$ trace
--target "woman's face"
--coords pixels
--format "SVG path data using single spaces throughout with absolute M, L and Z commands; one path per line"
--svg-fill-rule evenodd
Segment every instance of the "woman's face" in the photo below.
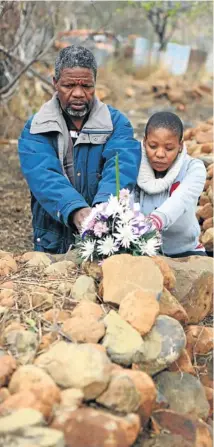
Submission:
M 147 138 L 144 138 L 144 145 L 148 159 L 152 168 L 156 171 L 160 172 L 165 171 L 171 167 L 177 156 L 179 152 L 181 152 L 183 147 L 183 143 L 179 141 L 179 137 L 175 133 L 168 129 L 162 128 L 158 128 L 154 129 L 151 129 L 147 135 Z

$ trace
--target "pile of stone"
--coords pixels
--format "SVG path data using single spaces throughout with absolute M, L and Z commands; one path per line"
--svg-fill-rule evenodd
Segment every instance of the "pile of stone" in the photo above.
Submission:
M 204 191 L 201 196 L 199 201 L 199 205 L 197 209 L 197 215 L 201 228 L 201 241 L 208 252 L 213 252 L 214 242 L 214 234 L 213 211 L 213 174 L 214 162 L 207 167 L 207 179 L 205 184 Z
M 213 218 L 213 169 L 214 165 L 213 144 L 213 118 L 209 118 L 206 122 L 201 122 L 194 128 L 187 129 L 184 134 L 184 138 L 189 155 L 200 159 L 204 162 L 207 169 L 207 177 L 204 189 L 199 201 L 199 205 L 197 211 L 197 215 L 201 228 L 201 241 L 208 252 L 213 252 L 214 231 Z
M 211 327 L 200 323 L 212 313 L 212 258 L 193 257 L 180 260 L 161 257 L 134 257 L 125 254 L 110 257 L 101 265 L 86 263 L 80 265 L 78 255 L 74 251 L 60 257 L 41 253 L 28 253 L 17 257 L 5 252 L 0 253 L 0 445 L 7 447 L 43 446 L 50 447 L 149 447 L 162 446 L 211 447 L 212 387 L 212 358 L 213 336 Z
M 194 128 L 190 128 L 185 130 L 184 135 L 184 140 L 186 144 L 189 155 L 193 157 L 201 158 L 205 162 L 206 166 L 214 162 L 213 161 L 213 116 L 205 122 L 201 122 Z

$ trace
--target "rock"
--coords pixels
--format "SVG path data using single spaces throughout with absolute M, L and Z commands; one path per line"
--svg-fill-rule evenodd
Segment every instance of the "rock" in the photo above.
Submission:
M 212 142 L 213 138 L 213 132 L 212 130 L 204 132 L 203 132 L 199 130 L 200 131 L 196 132 L 195 138 L 196 138 L 197 143 L 201 143 L 201 144 L 205 143 L 209 143 Z
M 174 442 L 174 435 L 181 437 L 180 444 L 167 444 L 163 443 L 159 444 L 144 444 L 143 442 L 143 447 L 155 446 L 156 447 L 162 446 L 167 447 L 212 447 L 212 441 L 211 437 L 210 430 L 207 424 L 200 420 L 196 420 L 191 417 L 187 415 L 179 414 L 171 410 L 164 409 L 153 412 L 152 419 L 153 425 L 155 422 L 156 429 L 163 432 L 170 433 L 173 437 Z
M 131 292 L 123 298 L 120 304 L 119 311 L 119 315 L 126 321 L 142 335 L 147 334 L 151 329 L 159 313 L 159 304 L 154 294 L 150 292 L 146 292 L 142 290 L 136 290 L 133 292 Z
M 36 359 L 35 364 L 49 373 L 55 382 L 60 386 L 64 388 L 78 388 L 82 390 L 86 400 L 94 399 L 106 389 L 110 379 L 111 368 L 111 364 L 108 358 L 104 353 L 99 351 L 88 344 L 80 345 L 72 344 L 61 341 L 50 347 L 49 351 L 41 355 Z
M 72 290 L 72 288 L 73 284 L 71 282 L 65 281 L 67 282 L 63 282 L 59 284 L 57 291 L 59 293 L 66 296 L 69 296 Z
M 151 439 L 148 439 L 144 441 L 141 447 L 163 447 L 161 446 L 168 447 L 193 447 L 193 445 L 191 441 L 184 439 L 182 435 L 180 435 L 168 432 L 169 433 L 160 433 L 159 435 L 155 436 L 153 435 Z
M 42 336 L 38 347 L 38 352 L 48 349 L 49 347 L 53 342 L 57 340 L 57 333 L 55 332 L 51 332 Z
M 49 322 L 54 323 L 61 323 L 65 321 L 70 318 L 70 314 L 68 311 L 62 310 L 55 308 L 53 308 L 43 313 L 42 317 Z
M 41 306 L 46 303 L 52 305 L 53 305 L 54 297 L 54 295 L 46 291 L 42 292 L 36 291 L 34 292 L 33 292 L 31 296 L 32 306 L 35 307 Z
M 83 392 L 79 389 L 71 388 L 72 389 L 67 389 L 62 391 L 61 394 L 61 400 L 60 407 L 72 409 L 77 409 L 82 403 L 84 396 Z
M 155 381 L 156 384 L 160 393 L 164 395 L 168 401 L 171 409 L 179 413 L 192 415 L 194 417 L 198 417 L 206 420 L 208 416 L 209 412 L 209 405 L 205 393 L 204 388 L 201 384 L 199 380 L 191 374 L 176 372 L 172 372 L 164 371 L 156 376 Z
M 210 143 L 206 143 L 202 144 L 201 150 L 203 153 L 207 153 L 208 154 L 213 152 L 213 144 L 212 142 Z
M 137 351 L 141 349 L 143 344 L 143 341 L 139 333 L 130 325 L 119 316 L 115 311 L 111 310 L 107 316 L 103 320 L 106 327 L 106 334 L 103 339 L 102 343 L 107 350 L 107 352 L 113 362 L 126 366 L 130 366 L 133 361 L 133 357 Z
M 33 332 L 28 331 L 20 329 L 8 331 L 4 333 L 4 344 L 10 351 L 16 360 L 18 364 L 26 364 L 32 362 L 36 354 L 38 343 L 37 335 Z
M 147 424 L 148 420 L 151 415 L 153 408 L 154 410 L 156 400 L 157 392 L 155 385 L 153 381 L 149 375 L 141 371 L 136 371 L 127 369 L 123 372 L 132 380 L 141 397 L 138 413 L 140 416 L 142 425 Z M 115 371 L 112 372 L 115 374 Z
M 24 434 L 23 432 L 23 437 L 18 437 L 20 444 L 16 445 L 16 447 L 52 447 L 65 447 L 64 439 L 64 435 L 61 431 L 48 428 L 44 427 L 32 427 L 25 429 Z M 10 443 L 7 447 L 11 447 Z M 16 436 L 16 440 L 17 442 L 17 438 Z
M 0 290 L 3 289 L 9 289 L 13 290 L 14 289 L 14 285 L 13 281 L 6 281 L 1 284 L 0 285 Z
M 53 262 L 64 261 L 62 260 L 70 261 L 74 262 L 77 266 L 78 265 L 82 264 L 82 259 L 80 256 L 79 249 L 72 249 L 70 250 L 64 254 L 51 254 L 50 256 L 53 261 Z
M 97 343 L 105 334 L 105 327 L 103 321 L 98 321 L 93 318 L 89 318 L 85 319 L 77 316 L 70 318 L 63 323 L 62 329 L 65 334 L 69 335 L 73 342 L 86 343 Z
M 18 268 L 17 265 L 16 261 L 13 258 L 13 257 L 8 254 L 3 255 L 3 253 L 0 257 L 0 277 L 6 276 L 12 273 L 16 273 Z
M 158 266 L 155 263 L 152 258 L 142 256 L 136 257 L 126 254 L 114 255 L 105 260 L 102 265 L 103 275 L 103 287 L 104 291 L 103 298 L 104 302 L 108 302 L 120 305 L 123 298 L 129 293 L 141 289 L 144 291 L 153 293 L 158 299 L 163 289 L 163 277 Z
M 44 427 L 31 426 L 26 428 L 17 430 L 17 433 L 10 433 L 9 435 L 5 433 L 0 436 L 0 442 L 3 442 L 4 447 L 14 447 L 12 446 L 19 447 L 65 447 L 64 438 L 63 433 L 57 430 L 52 429 Z M 17 412 L 13 414 L 15 416 Z
M 51 260 L 47 254 L 42 252 L 36 252 L 33 252 L 33 254 L 30 258 L 26 264 L 27 268 L 28 267 L 45 268 L 51 264 Z M 23 260 L 23 257 L 22 258 Z
M 54 426 L 59 428 L 64 426 L 65 422 L 69 419 L 71 412 L 77 410 L 80 406 L 81 408 L 84 396 L 84 395 L 82 391 L 79 389 L 72 388 L 64 390 L 61 393 L 61 400 L 60 404 L 56 407 L 55 408 L 55 415 L 53 423 L 53 427 Z
M 168 316 L 159 316 L 156 321 L 155 324 L 149 334 L 144 337 L 144 342 L 141 349 L 133 357 L 133 363 L 138 365 L 141 370 L 146 372 L 150 375 L 153 375 L 162 370 L 178 359 L 186 344 L 186 339 L 184 331 L 182 327 L 178 321 Z
M 212 419 L 213 415 L 213 389 L 208 387 L 204 386 L 204 388 L 206 396 L 207 399 L 210 407 L 209 415 Z
M 76 267 L 76 266 L 73 261 L 69 261 L 63 260 L 65 261 L 60 261 L 52 264 L 45 268 L 45 269 L 44 273 L 47 275 L 53 275 L 51 274 L 58 275 L 66 275 L 73 272 L 73 271 Z
M 3 434 L 7 434 L 16 432 L 20 430 L 22 430 L 30 426 L 31 427 L 39 425 L 43 425 L 44 421 L 42 414 L 40 412 L 30 408 L 25 408 L 27 409 L 20 409 L 13 413 L 4 417 L 0 417 L 0 441 L 1 439 L 1 435 Z
M 201 365 L 199 368 L 199 374 L 201 383 L 205 386 L 212 388 L 214 388 L 213 375 L 213 353 L 212 353 L 207 356 L 197 356 L 197 360 L 196 361 L 198 366 Z
M 201 241 L 207 251 L 211 251 L 213 250 L 214 232 L 214 228 L 212 227 L 213 228 L 208 228 L 202 236 Z
M 0 317 L 1 317 L 7 313 L 8 312 L 8 308 L 3 306 L 0 306 Z
M 52 405 L 60 401 L 60 393 L 59 389 L 56 385 L 52 378 L 44 371 L 36 366 L 32 365 L 26 365 L 18 368 L 18 369 L 13 375 L 9 384 L 9 390 L 11 394 L 14 394 L 21 391 L 25 390 L 29 390 L 33 392 L 39 396 L 41 400 L 47 402 L 47 405 Z
M 137 389 L 132 379 L 122 370 L 115 370 L 107 389 L 96 399 L 97 402 L 107 408 L 113 411 L 127 414 L 131 412 L 137 412 L 140 406 L 141 400 L 141 395 Z
M 85 275 L 80 275 L 77 279 L 74 284 L 72 290 L 72 296 L 75 300 L 80 301 L 84 299 L 87 300 L 91 301 L 96 302 L 96 290 L 94 281 L 92 278 Z
M 14 306 L 15 302 L 14 297 L 14 291 L 10 289 L 5 288 L 5 289 L 0 290 L 0 305 L 4 307 L 10 308 Z
M 200 213 L 200 217 L 202 217 L 205 221 L 205 219 L 212 218 L 213 216 L 213 209 L 211 204 L 209 203 L 206 204 L 201 208 Z
M 206 219 L 203 223 L 202 227 L 205 232 L 207 229 L 213 228 L 214 225 L 213 218 L 210 218 Z
M 160 393 L 160 391 L 156 389 L 156 399 L 153 409 L 155 411 L 161 409 L 169 408 L 169 403 L 165 396 L 164 395 Z
M 33 391 L 27 390 L 23 390 L 14 394 L 9 396 L 0 406 L 0 415 L 5 415 L 18 409 L 31 408 L 37 410 L 43 414 L 44 418 L 48 421 L 52 419 L 53 413 L 53 406 L 56 404 L 55 397 L 45 392 L 43 388 L 37 387 L 38 392 L 37 393 Z M 60 394 L 57 395 L 60 396 Z
M 172 289 L 174 288 L 176 283 L 176 279 L 173 271 L 169 266 L 163 257 L 159 256 L 157 256 L 151 257 L 159 268 L 163 276 L 163 278 L 164 284 L 163 282 L 164 287 L 168 289 Z
M 165 258 L 167 262 L 174 271 L 176 278 L 176 285 L 172 292 L 173 294 L 183 306 L 187 313 L 189 318 L 189 323 L 196 324 L 202 320 L 211 312 L 212 306 L 213 273 L 213 261 L 210 257 L 192 256 L 187 258 Z
M 199 207 L 200 209 L 198 213 L 198 214 L 200 218 L 200 213 L 204 205 L 210 202 L 209 198 L 205 192 L 203 192 L 200 197 L 199 202 L 200 207 L 199 205 Z
M 139 416 L 134 414 L 130 414 L 125 417 L 120 417 L 100 410 L 96 410 L 92 408 L 83 408 L 72 412 L 69 418 L 65 423 L 63 427 L 66 445 L 68 447 L 107 447 L 108 445 L 112 447 L 129 447 L 133 445 L 140 431 L 140 423 Z
M 188 321 L 188 316 L 184 308 L 183 307 L 173 295 L 165 288 L 164 288 L 159 302 L 160 310 L 160 315 L 166 315 L 171 317 L 183 324 L 186 324 Z
M 82 267 L 84 272 L 89 276 L 98 281 L 100 281 L 102 278 L 102 267 L 95 262 L 83 262 Z
M 179 371 L 180 373 L 185 372 L 194 375 L 196 375 L 196 373 L 191 361 L 191 360 L 186 349 L 184 349 L 181 354 L 179 358 L 173 363 L 168 367 L 168 368 L 170 372 L 174 372 Z
M 187 344 L 186 348 L 191 359 L 193 359 L 194 356 L 199 355 L 205 355 L 209 353 L 213 348 L 213 329 L 210 327 L 189 325 L 191 326 L 187 326 L 186 330 Z
M 4 387 L 3 387 L 1 388 L 0 389 L 0 404 L 6 400 L 10 395 L 9 390 L 8 392 L 8 388 Z
M 14 358 L 11 356 L 9 355 L 5 355 L 0 357 L 0 387 L 7 385 L 9 381 L 11 376 L 16 369 L 16 362 Z
M 86 300 L 82 300 L 74 309 L 72 313 L 72 317 L 80 317 L 85 319 L 86 320 L 88 318 L 93 318 L 96 320 L 98 320 L 104 316 L 104 313 L 100 305 L 97 304 L 91 301 Z

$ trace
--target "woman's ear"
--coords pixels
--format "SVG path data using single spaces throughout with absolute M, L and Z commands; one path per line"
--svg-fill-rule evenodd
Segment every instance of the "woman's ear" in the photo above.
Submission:
M 179 153 L 181 153 L 183 150 L 184 144 L 183 139 L 180 143 Z
M 144 134 L 143 141 L 143 146 L 145 147 L 146 142 L 146 138 Z

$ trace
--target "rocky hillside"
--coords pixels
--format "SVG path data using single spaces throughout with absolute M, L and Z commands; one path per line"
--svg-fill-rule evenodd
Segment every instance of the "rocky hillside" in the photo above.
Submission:
M 211 326 L 213 269 L 211 258 L 197 257 L 179 259 L 138 257 L 127 255 L 112 256 L 100 267 L 95 264 L 79 264 L 75 251 L 62 256 L 31 252 L 18 256 L 0 251 L 0 446 L 9 447 L 160 447 L 212 447 L 211 425 L 212 411 L 212 358 L 213 336 Z

